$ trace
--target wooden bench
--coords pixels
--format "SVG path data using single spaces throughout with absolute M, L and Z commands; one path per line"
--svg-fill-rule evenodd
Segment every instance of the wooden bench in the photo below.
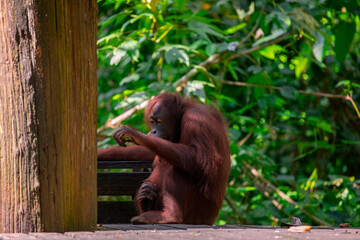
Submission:
M 131 200 L 134 197 L 143 180 L 150 176 L 152 162 L 146 161 L 98 161 L 98 169 L 108 169 L 97 173 L 97 196 L 131 196 Z M 137 214 L 133 201 L 98 201 L 98 223 L 101 224 L 130 223 L 130 219 Z M 131 169 L 131 172 L 119 172 L 109 171 L 113 169 Z

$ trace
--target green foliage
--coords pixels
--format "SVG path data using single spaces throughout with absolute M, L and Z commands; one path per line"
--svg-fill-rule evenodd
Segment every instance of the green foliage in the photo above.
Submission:
M 98 126 L 103 126 L 109 118 L 114 118 L 125 111 L 162 92 L 180 90 L 183 95 L 193 97 L 204 103 L 217 106 L 228 121 L 230 145 L 232 156 L 232 167 L 226 199 L 217 222 L 221 224 L 241 223 L 250 224 L 279 225 L 281 221 L 290 222 L 289 218 L 294 215 L 307 224 L 320 224 L 314 218 L 305 214 L 303 210 L 333 226 L 349 221 L 354 226 L 360 227 L 360 121 L 351 103 L 341 98 L 328 98 L 303 93 L 323 92 L 340 95 L 352 95 L 355 102 L 359 104 L 360 84 L 360 9 L 360 4 L 357 0 L 327 1 L 232 1 L 228 0 L 216 1 L 99 0 L 99 34 L 98 47 L 99 69 Z M 121 123 L 131 125 L 145 132 L 141 110 Z M 111 129 L 100 133 L 99 147 L 107 147 L 115 143 L 110 137 Z M 290 204 L 285 198 L 269 188 L 263 187 L 269 182 L 298 204 Z M 255 168 L 267 182 L 254 176 L 245 163 Z M 184 82 L 178 80 L 191 71 L 196 71 Z

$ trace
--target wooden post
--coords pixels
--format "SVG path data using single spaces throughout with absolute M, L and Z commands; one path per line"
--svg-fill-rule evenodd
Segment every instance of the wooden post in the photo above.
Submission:
M 96 226 L 96 136 L 97 94 L 97 62 L 96 51 L 97 29 L 97 0 L 46 0 L 42 1 L 32 0 L 17 1 L 9 0 L 0 0 L 0 232 L 56 231 L 61 232 L 75 230 L 93 230 Z

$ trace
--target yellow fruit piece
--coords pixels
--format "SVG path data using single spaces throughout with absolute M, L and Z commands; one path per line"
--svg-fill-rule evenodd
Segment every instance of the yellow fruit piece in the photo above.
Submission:
M 286 231 L 291 232 L 306 232 L 310 230 L 311 228 L 311 226 L 295 226 L 291 227 Z

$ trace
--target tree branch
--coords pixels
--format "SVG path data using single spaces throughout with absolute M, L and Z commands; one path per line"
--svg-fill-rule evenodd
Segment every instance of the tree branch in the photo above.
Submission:
M 338 94 L 334 94 L 319 92 L 309 92 L 302 90 L 296 90 L 298 93 L 306 95 L 311 95 L 319 97 L 333 98 L 337 99 L 341 99 L 350 101 L 357 114 L 360 120 L 360 112 L 356 105 L 351 96 L 347 95 L 347 96 L 340 95 Z M 238 82 L 222 80 L 221 79 L 220 83 L 231 85 L 248 87 L 261 88 L 271 89 L 274 90 L 281 91 L 282 88 L 280 87 L 266 85 L 254 84 L 242 82 Z
M 255 32 L 258 28 L 259 24 L 259 22 L 263 13 L 263 8 L 261 12 L 261 13 L 256 22 L 256 23 L 252 29 L 247 35 L 244 39 L 241 40 L 239 45 L 240 45 L 246 42 Z
M 328 224 L 324 221 L 313 215 L 306 210 L 302 207 L 296 202 L 290 198 L 283 192 L 276 187 L 269 181 L 264 178 L 256 169 L 244 161 L 242 161 L 242 163 L 250 174 L 253 177 L 258 181 L 262 182 L 265 185 L 264 188 L 265 189 L 271 190 L 276 193 L 284 200 L 296 207 L 302 212 L 309 217 L 319 224 L 325 226 Z
M 351 96 L 350 97 L 349 95 L 345 97 L 345 99 L 350 101 L 352 104 L 360 120 L 360 114 L 359 110 L 356 105 Z
M 239 147 L 243 145 L 252 135 L 254 132 L 254 130 L 251 131 L 240 141 L 239 142 L 237 145 Z
M 230 56 L 226 58 L 226 61 L 230 61 L 231 60 L 239 57 L 245 55 L 249 54 L 253 52 L 255 52 L 264 48 L 271 45 L 276 44 L 284 40 L 292 34 L 292 32 L 287 32 L 289 33 L 286 33 L 273 40 L 261 45 L 248 49 L 243 50 Z
M 106 130 L 108 128 L 113 128 L 113 129 L 119 126 L 123 120 L 127 119 L 128 118 L 133 115 L 136 111 L 142 109 L 146 107 L 150 100 L 146 100 L 141 103 L 126 111 L 120 115 L 113 119 L 109 119 L 106 123 L 106 124 L 100 127 L 97 132 L 99 134 Z
M 208 58 L 203 62 L 196 67 L 195 67 L 192 69 L 178 80 L 174 83 L 174 86 L 178 86 L 182 85 L 188 81 L 188 80 L 194 76 L 199 72 L 198 67 L 207 68 L 217 63 L 218 63 L 220 55 L 221 54 L 214 54 Z
M 224 198 L 228 205 L 233 211 L 233 212 L 236 216 L 240 223 L 244 224 L 247 223 L 246 218 L 245 220 L 242 216 L 243 214 L 238 210 L 240 209 L 236 207 L 236 203 L 232 200 L 228 194 L 227 195 L 226 193 L 225 198 Z
M 267 85 L 254 84 L 242 82 L 236 82 L 223 80 L 218 82 L 230 85 L 241 86 L 247 87 L 271 89 L 274 90 L 281 91 L 282 87 L 271 86 Z M 334 94 L 319 92 L 309 92 L 302 90 L 296 90 L 296 92 L 307 95 L 312 95 L 320 97 L 335 98 L 347 100 L 349 100 L 346 96 Z
M 241 56 L 246 55 L 264 48 L 271 45 L 276 44 L 284 40 L 292 34 L 292 32 L 289 32 L 284 34 L 278 38 L 261 45 L 248 49 L 243 50 L 227 57 L 224 61 L 229 61 L 233 59 L 237 58 Z M 227 51 L 220 54 L 215 54 L 211 56 L 204 61 L 199 66 L 204 68 L 208 68 L 220 62 L 221 60 L 220 58 L 226 53 L 230 52 L 228 51 Z M 194 76 L 200 71 L 196 67 L 192 69 L 178 80 L 174 83 L 174 86 L 180 86 L 179 90 L 181 90 L 181 86 L 185 84 L 188 80 Z

